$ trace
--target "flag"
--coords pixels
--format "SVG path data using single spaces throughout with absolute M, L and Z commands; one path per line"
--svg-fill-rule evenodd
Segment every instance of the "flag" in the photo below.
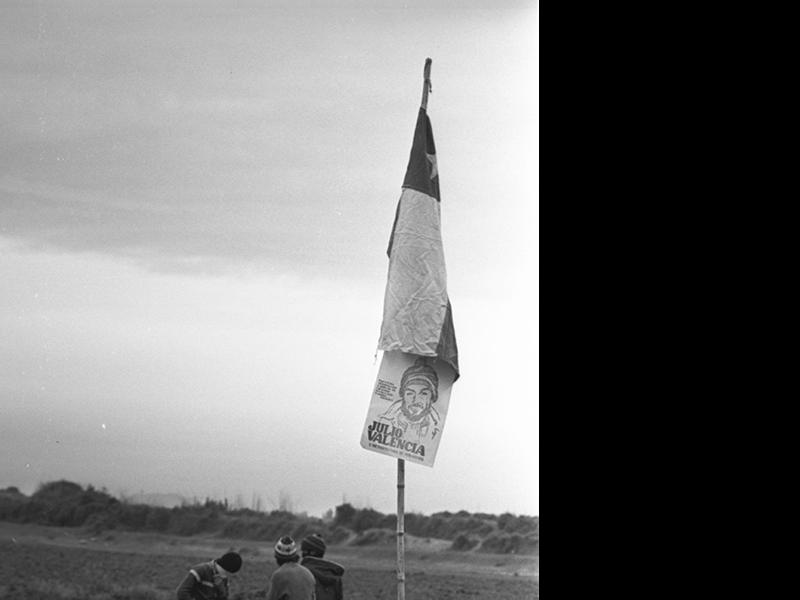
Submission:
M 437 357 L 452 368 L 455 380 L 459 378 L 458 355 L 453 323 L 452 310 L 447 291 L 447 281 L 441 231 L 441 203 L 437 159 L 431 123 L 425 108 L 420 108 L 417 120 L 410 157 L 396 212 L 388 249 L 389 267 L 379 345 L 379 349 L 387 352 L 398 351 L 424 357 Z
M 361 446 L 368 450 L 433 468 L 444 427 L 453 383 L 459 376 L 458 355 L 449 300 L 441 230 L 439 176 L 432 127 L 423 103 L 418 115 L 410 157 L 399 200 L 388 248 L 389 266 L 379 347 L 384 353 L 361 438 Z

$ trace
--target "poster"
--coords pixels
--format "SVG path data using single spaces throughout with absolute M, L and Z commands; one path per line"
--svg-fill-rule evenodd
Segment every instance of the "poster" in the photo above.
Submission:
M 397 351 L 384 353 L 361 438 L 361 446 L 365 449 L 430 467 L 433 466 L 444 427 L 455 373 L 450 366 L 434 357 L 422 357 Z

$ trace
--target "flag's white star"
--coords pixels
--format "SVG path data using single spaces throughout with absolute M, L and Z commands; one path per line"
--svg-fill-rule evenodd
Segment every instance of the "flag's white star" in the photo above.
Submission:
M 430 164 L 430 177 L 431 179 L 435 178 L 438 174 L 437 161 L 435 154 L 426 154 L 427 159 Z

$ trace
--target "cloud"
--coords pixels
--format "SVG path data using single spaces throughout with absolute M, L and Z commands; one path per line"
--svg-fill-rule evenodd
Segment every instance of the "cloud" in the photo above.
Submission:
M 283 195 L 273 193 L 259 198 L 205 194 L 174 197 L 158 202 L 151 198 L 119 198 L 107 192 L 72 189 L 65 186 L 1 177 L 0 185 L 0 235 L 35 250 L 54 248 L 64 251 L 106 254 L 127 258 L 156 271 L 199 273 L 215 273 L 242 269 L 303 271 L 310 275 L 324 272 L 358 277 L 379 275 L 384 267 L 382 253 L 370 251 L 383 245 L 386 231 L 363 229 L 363 206 L 357 203 L 336 202 L 322 206 L 300 201 L 296 193 L 283 187 Z M 384 227 L 387 231 L 391 224 L 387 219 Z
M 0 78 L 10 83 L 0 95 L 0 209 L 0 234 L 30 248 L 108 254 L 132 259 L 152 269 L 192 273 L 245 268 L 320 271 L 357 276 L 384 276 L 386 245 L 408 155 L 420 88 L 420 72 L 427 47 L 435 51 L 434 105 L 448 106 L 434 118 L 446 206 L 447 240 L 462 241 L 477 255 L 498 252 L 495 240 L 515 239 L 500 208 L 519 204 L 528 162 L 518 140 L 531 138 L 520 116 L 527 96 L 519 91 L 516 62 L 522 53 L 519 31 L 485 23 L 483 12 L 452 10 L 454 3 L 420 3 L 364 10 L 274 10 L 262 4 L 229 6 L 163 3 L 123 6 L 100 4 L 65 5 L 48 3 L 13 6 L 2 26 L 11 51 L 0 56 Z M 418 48 L 418 57 L 409 57 L 408 48 Z M 475 236 L 474 223 L 481 223 L 481 236 Z

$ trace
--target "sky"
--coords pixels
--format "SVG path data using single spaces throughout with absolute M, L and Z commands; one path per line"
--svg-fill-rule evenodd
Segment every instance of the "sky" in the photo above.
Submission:
M 359 441 L 381 358 L 377 348 L 388 262 L 385 253 L 408 159 L 420 98 L 425 57 L 433 58 L 429 110 L 436 142 L 442 201 L 442 231 L 461 372 L 455 385 L 435 467 L 407 466 L 406 510 L 430 514 L 441 510 L 539 515 L 539 10 L 535 1 L 209 2 L 167 1 L 25 2 L 4 1 L 0 39 L 0 487 L 15 486 L 30 494 L 41 483 L 64 478 L 119 494 L 173 493 L 192 498 L 261 498 L 267 510 L 285 504 L 317 516 L 345 501 L 391 514 L 396 508 L 396 460 L 361 449 Z

